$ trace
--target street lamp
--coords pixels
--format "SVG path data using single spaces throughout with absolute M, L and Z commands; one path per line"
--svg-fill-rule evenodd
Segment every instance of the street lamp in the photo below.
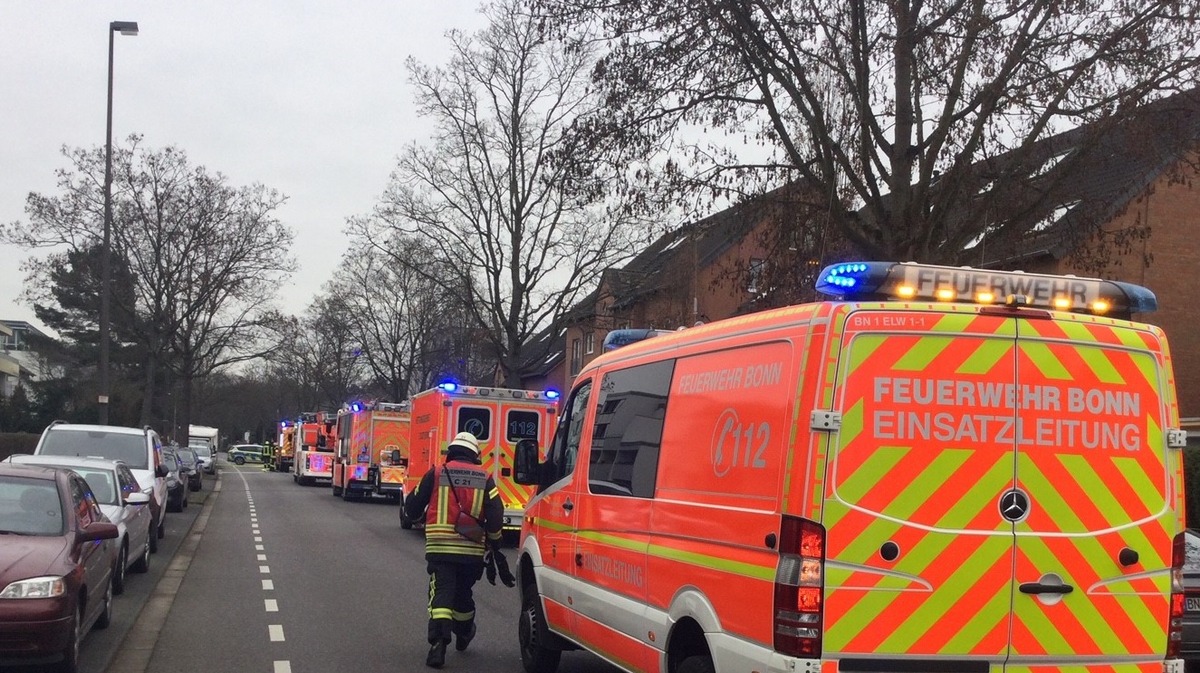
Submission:
M 110 251 L 111 207 L 112 107 L 114 35 L 117 31 L 124 35 L 138 35 L 138 26 L 136 22 L 122 21 L 114 21 L 109 23 L 108 76 L 104 194 L 104 213 L 101 270 L 102 278 L 100 317 L 99 321 L 100 339 L 99 367 L 100 371 L 100 389 L 98 397 L 99 424 L 107 424 L 109 417 L 110 374 L 109 369 L 111 269 Z

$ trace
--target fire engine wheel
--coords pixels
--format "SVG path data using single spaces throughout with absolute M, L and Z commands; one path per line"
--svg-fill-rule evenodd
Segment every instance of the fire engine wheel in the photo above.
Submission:
M 695 655 L 688 658 L 681 662 L 674 673 L 715 673 L 715 667 L 710 658 L 706 655 Z
M 332 486 L 332 495 L 336 497 L 343 495 L 343 488 L 336 486 Z
M 523 667 L 527 673 L 556 673 L 562 653 L 559 649 L 548 646 L 552 637 L 546 623 L 535 584 L 531 582 L 522 587 L 522 609 L 518 629 L 518 636 Z

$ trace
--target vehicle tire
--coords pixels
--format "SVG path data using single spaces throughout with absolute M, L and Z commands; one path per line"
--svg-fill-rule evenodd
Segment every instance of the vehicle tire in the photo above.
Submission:
M 94 628 L 100 630 L 108 628 L 112 624 L 113 601 L 114 592 L 113 583 L 110 578 L 103 599 L 103 607 L 101 613 L 94 624 Z
M 149 548 L 151 553 L 157 553 L 158 549 L 158 540 L 161 536 L 162 526 L 160 520 L 152 520 L 152 528 L 149 534 Z
M 144 573 L 148 572 L 150 563 L 150 555 L 155 545 L 155 530 L 148 531 L 147 540 L 142 549 L 140 557 L 134 563 L 131 568 L 135 573 Z
M 336 486 L 332 486 L 332 492 L 333 496 L 337 497 L 342 496 L 344 491 L 343 488 Z
M 244 457 L 240 456 L 236 456 L 232 459 L 234 463 L 239 466 L 244 465 L 245 461 L 246 462 Z
M 182 507 L 177 497 L 169 493 L 167 500 L 167 508 L 166 508 L 168 512 L 182 512 Z
M 114 595 L 119 595 L 125 592 L 125 576 L 127 564 L 128 554 L 127 540 L 123 539 L 120 542 L 120 547 L 116 564 L 113 570 L 112 579 L 112 590 Z
M 553 673 L 557 670 L 562 653 L 560 649 L 548 647 L 551 635 L 546 623 L 535 584 L 531 582 L 522 586 L 522 606 L 518 629 L 518 636 L 521 660 L 526 673 Z
M 73 632 L 63 652 L 63 659 L 56 667 L 57 673 L 78 673 L 79 663 L 80 644 L 83 636 L 82 629 L 83 615 L 81 602 L 76 607 Z
M 683 660 L 676 670 L 676 673 L 715 673 L 715 666 L 708 655 L 693 655 Z
M 181 489 L 180 494 L 180 511 L 186 510 L 189 504 L 188 491 L 185 489 Z
M 159 540 L 165 537 L 165 522 L 160 518 L 157 527 L 156 536 Z

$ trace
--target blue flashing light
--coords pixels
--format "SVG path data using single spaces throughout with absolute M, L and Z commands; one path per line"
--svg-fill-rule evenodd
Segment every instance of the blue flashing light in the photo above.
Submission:
M 286 428 L 289 426 L 289 422 L 286 420 L 284 420 L 280 422 L 280 427 L 282 428 Z
M 356 402 L 350 405 L 350 410 L 355 413 L 359 412 L 363 410 L 363 405 Z
M 560 393 L 556 390 L 551 389 L 547 389 L 544 393 L 546 398 L 552 400 L 560 398 Z
M 442 383 L 438 385 L 438 388 L 446 392 L 454 392 L 458 389 L 458 385 L 452 381 L 448 381 Z

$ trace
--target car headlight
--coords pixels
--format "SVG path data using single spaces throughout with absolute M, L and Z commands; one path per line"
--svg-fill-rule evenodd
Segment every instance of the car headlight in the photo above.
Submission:
M 27 599 L 48 598 L 60 596 L 65 593 L 65 583 L 62 577 L 47 576 L 31 578 L 10 583 L 0 594 L 0 599 Z

